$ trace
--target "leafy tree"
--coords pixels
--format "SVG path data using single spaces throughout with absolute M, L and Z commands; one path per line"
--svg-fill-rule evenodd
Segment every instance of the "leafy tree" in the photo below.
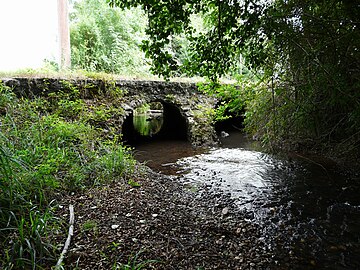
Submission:
M 144 59 L 144 55 L 139 46 L 142 40 L 145 36 L 144 30 L 146 23 L 146 17 L 140 9 L 133 9 L 125 11 L 110 8 L 104 0 L 83 0 L 79 2 L 75 2 L 74 11 L 71 15 L 71 40 L 72 60 L 74 68 L 84 69 L 90 71 L 102 71 L 110 73 L 134 74 L 141 73 L 146 73 L 148 69 Z
M 241 53 L 248 53 L 247 58 L 253 66 L 258 66 L 266 58 L 268 46 L 266 34 L 264 30 L 266 13 L 270 5 L 261 2 L 248 0 L 240 1 L 206 0 L 201 1 L 189 0 L 161 1 L 129 0 L 106 0 L 113 6 L 128 8 L 141 5 L 148 15 L 149 22 L 146 31 L 149 39 L 143 42 L 142 48 L 153 61 L 152 71 L 166 77 L 172 76 L 174 71 L 179 70 L 190 75 L 198 74 L 215 80 L 226 73 L 233 67 L 237 65 Z M 178 34 L 184 34 L 189 43 L 187 61 L 178 62 L 168 47 Z M 204 27 L 194 27 L 194 18 L 204 18 Z
M 360 60 L 360 4 L 350 0 L 331 0 L 327 1 L 309 0 L 276 0 L 272 1 L 242 0 L 231 1 L 225 0 L 179 0 L 165 1 L 131 0 L 107 0 L 111 5 L 126 8 L 140 5 L 146 11 L 149 20 L 146 32 L 149 38 L 141 46 L 152 60 L 152 72 L 169 77 L 178 71 L 206 76 L 215 81 L 230 70 L 235 64 L 240 54 L 244 56 L 248 67 L 261 77 L 251 91 L 243 92 L 247 114 L 246 124 L 250 130 L 266 141 L 281 143 L 285 141 L 310 141 L 315 145 L 330 145 L 335 144 L 346 149 L 359 149 L 360 141 Z M 179 62 L 169 48 L 174 36 L 184 34 L 189 42 L 188 55 L 185 61 Z M 198 32 L 191 24 L 193 16 L 202 16 L 205 20 L 206 27 Z
M 353 147 L 358 148 L 360 143 L 358 131 L 360 127 L 359 117 L 360 87 L 360 55 L 358 47 L 360 40 L 359 4 L 355 4 L 351 1 L 297 1 L 275 1 L 273 5 L 267 9 L 264 25 L 264 32 L 271 43 L 272 54 L 267 55 L 266 68 L 271 68 L 272 87 L 274 92 L 271 98 L 274 106 L 272 121 L 275 128 L 274 135 L 283 139 L 291 139 L 299 137 L 303 140 L 311 140 L 314 144 L 341 145 L 351 142 Z

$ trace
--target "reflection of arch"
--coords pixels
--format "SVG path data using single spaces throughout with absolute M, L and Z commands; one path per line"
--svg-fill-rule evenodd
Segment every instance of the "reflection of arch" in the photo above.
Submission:
M 135 129 L 133 122 L 134 116 L 133 112 L 129 113 L 127 117 L 124 120 L 122 127 L 122 131 L 123 141 L 131 144 L 135 144 L 142 141 L 148 140 L 152 140 L 157 138 L 166 139 L 177 139 L 186 140 L 188 137 L 188 125 L 186 117 L 182 112 L 181 107 L 173 103 L 162 101 L 164 100 L 156 100 L 152 102 L 160 102 L 163 107 L 163 123 L 161 128 L 159 132 L 152 136 L 141 136 Z

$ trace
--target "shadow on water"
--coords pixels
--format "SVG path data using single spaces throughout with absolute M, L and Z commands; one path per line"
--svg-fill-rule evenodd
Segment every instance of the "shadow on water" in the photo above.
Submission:
M 183 140 L 155 140 L 149 143 L 140 143 L 135 146 L 135 157 L 155 170 L 168 174 L 176 175 L 190 185 L 205 186 L 215 191 L 229 194 L 237 204 L 240 210 L 246 212 L 248 217 L 262 228 L 263 232 L 262 240 L 272 246 L 274 254 L 285 250 L 289 257 L 281 259 L 297 258 L 302 264 L 292 269 L 360 269 L 360 181 L 358 176 L 350 175 L 338 168 L 334 162 L 322 158 L 303 156 L 294 153 L 281 158 L 263 153 L 257 143 L 250 140 L 240 132 L 232 132 L 226 137 L 221 139 L 222 147 L 207 149 L 193 149 L 189 143 Z M 276 242 L 287 243 L 279 246 Z

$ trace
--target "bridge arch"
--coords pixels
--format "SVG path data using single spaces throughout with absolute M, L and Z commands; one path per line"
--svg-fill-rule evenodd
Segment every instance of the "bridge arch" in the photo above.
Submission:
M 167 82 L 161 81 L 122 80 L 80 79 L 39 78 L 2 78 L 2 82 L 7 86 L 11 87 L 16 94 L 20 96 L 31 98 L 38 96 L 47 96 L 53 93 L 73 93 L 75 88 L 78 96 L 84 100 L 84 104 L 92 108 L 97 106 L 101 106 L 105 103 L 110 103 L 120 109 L 111 116 L 106 123 L 118 133 L 126 133 L 129 126 L 129 122 L 134 113 L 134 109 L 142 104 L 157 101 L 161 102 L 164 107 L 166 122 L 163 132 L 167 134 L 171 133 L 186 137 L 193 146 L 213 145 L 218 143 L 211 112 L 217 102 L 215 98 L 200 92 L 194 83 Z
M 130 111 L 128 115 L 124 120 L 122 128 L 123 140 L 131 144 L 134 144 L 139 141 L 143 141 L 157 139 L 175 139 L 188 140 L 188 130 L 189 130 L 187 118 L 182 109 L 176 104 L 166 101 L 157 98 L 148 103 L 154 103 L 156 102 L 162 104 L 162 123 L 159 131 L 155 134 L 147 135 L 145 136 L 140 134 L 136 129 L 134 122 L 134 112 L 136 108 Z M 138 105 L 140 106 L 146 104 L 143 103 Z

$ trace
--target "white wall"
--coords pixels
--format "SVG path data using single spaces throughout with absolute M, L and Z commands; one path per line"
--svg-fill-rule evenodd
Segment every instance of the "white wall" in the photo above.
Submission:
M 57 0 L 0 0 L 0 71 L 10 70 L 14 70 L 22 68 L 37 68 L 42 66 L 45 59 L 58 61 L 59 46 L 57 38 L 58 34 Z

